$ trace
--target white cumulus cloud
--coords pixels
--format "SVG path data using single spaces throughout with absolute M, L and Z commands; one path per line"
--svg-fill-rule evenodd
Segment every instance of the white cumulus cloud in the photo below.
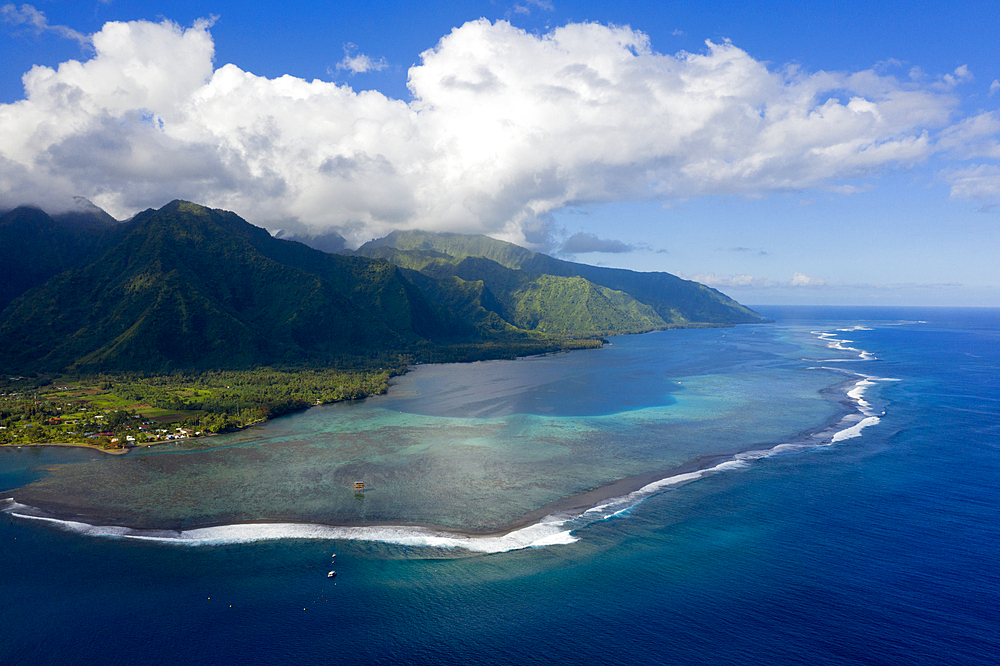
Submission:
M 967 65 L 962 65 L 954 70 L 954 72 L 950 74 L 946 74 L 941 77 L 941 81 L 939 85 L 948 88 L 952 88 L 960 83 L 972 81 L 974 78 Z
M 355 53 L 357 47 L 353 44 L 349 43 L 344 45 L 345 58 L 336 65 L 336 70 L 347 70 L 353 73 L 363 73 L 371 71 L 380 71 L 388 68 L 388 62 L 383 58 L 376 60 L 367 55 L 359 53 Z
M 732 275 L 718 275 L 713 272 L 707 273 L 699 273 L 691 275 L 681 275 L 684 279 L 692 280 L 710 286 L 718 288 L 730 288 L 737 287 L 742 288 L 755 287 L 762 288 L 775 286 L 779 284 L 767 278 L 754 277 L 744 273 Z
M 216 68 L 209 21 L 185 29 L 169 21 L 110 23 L 92 37 L 93 57 L 52 68 L 36 66 L 24 76 L 25 99 L 0 106 L 0 207 L 82 194 L 120 217 L 180 197 L 236 211 L 259 225 L 295 220 L 317 231 L 334 227 L 355 243 L 400 227 L 489 233 L 518 243 L 545 237 L 547 214 L 564 206 L 627 200 L 675 200 L 711 194 L 758 196 L 789 190 L 843 187 L 843 181 L 922 161 L 937 150 L 937 136 L 950 125 L 959 100 L 948 86 L 901 80 L 872 71 L 808 73 L 794 67 L 772 69 L 729 42 L 707 42 L 704 53 L 657 54 L 645 34 L 626 27 L 577 22 L 537 35 L 485 18 L 453 29 L 408 72 L 411 103 L 325 81 L 259 77 L 228 63 Z M 345 70 L 378 69 L 378 62 L 345 62 Z M 957 82 L 971 76 L 961 68 L 949 76 Z
M 809 287 L 822 286 L 826 284 L 826 280 L 819 278 L 814 278 L 806 275 L 800 272 L 795 272 L 790 282 L 791 286 L 800 287 Z
M 960 159 L 968 159 L 978 157 L 1000 158 L 1000 111 L 982 112 L 982 113 L 963 119 L 942 132 L 939 142 L 941 147 L 951 149 Z

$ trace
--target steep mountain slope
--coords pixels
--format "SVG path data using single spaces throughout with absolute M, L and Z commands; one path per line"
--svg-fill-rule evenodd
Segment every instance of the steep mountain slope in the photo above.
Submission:
M 297 243 L 276 239 L 231 213 L 176 200 L 159 210 L 142 212 L 123 227 L 121 237 L 94 262 L 64 272 L 11 303 L 0 322 L 0 363 L 6 367 L 46 369 L 163 370 L 180 367 L 240 367 L 268 363 L 328 362 L 347 356 L 374 356 L 431 339 L 445 339 L 451 334 L 436 307 L 390 263 L 322 253 Z
M 447 319 L 449 329 L 458 337 L 464 336 L 470 340 L 488 338 L 497 338 L 518 337 L 522 331 L 504 319 L 504 307 L 482 280 L 467 281 L 455 276 L 444 275 L 437 277 L 409 269 L 402 269 L 406 278 L 424 292 L 431 301 L 437 305 Z
M 508 268 L 530 274 L 584 279 L 594 284 L 627 294 L 641 303 L 651 307 L 667 325 L 755 323 L 761 321 L 761 316 L 714 289 L 664 272 L 639 272 L 622 269 L 603 268 L 561 260 L 485 236 L 411 231 L 396 231 L 383 238 L 365 244 L 356 252 L 365 256 L 381 256 L 395 263 L 426 272 L 433 272 L 436 266 L 442 266 L 471 257 L 482 257 Z
M 550 333 L 625 333 L 647 331 L 665 326 L 665 322 L 650 308 L 638 302 L 627 294 L 597 285 L 583 278 L 533 274 L 523 271 L 509 269 L 491 260 L 480 257 L 467 257 L 453 266 L 454 275 L 466 280 L 481 279 L 505 306 L 503 313 L 506 319 L 519 328 Z
M 110 223 L 106 223 L 101 216 L 81 212 L 65 213 L 54 218 L 37 208 L 20 207 L 0 216 L 0 312 L 19 295 L 67 269 L 93 258 L 99 250 L 113 239 L 115 221 L 108 216 Z
M 483 307 L 506 321 L 513 328 L 555 334 L 603 334 L 644 332 L 666 327 L 666 322 L 649 307 L 638 302 L 628 294 L 595 284 L 583 278 L 534 274 L 506 267 L 490 259 L 473 256 L 457 259 L 437 250 L 401 250 L 385 245 L 364 247 L 357 252 L 366 256 L 384 258 L 398 265 L 441 280 L 458 278 L 466 284 L 481 283 L 500 307 Z
M 382 238 L 370 241 L 361 246 L 358 251 L 367 251 L 371 248 L 385 247 L 408 251 L 435 252 L 452 258 L 461 259 L 468 257 L 484 257 L 512 269 L 522 269 L 524 265 L 533 260 L 536 253 L 516 245 L 482 235 L 478 235 L 444 232 L 440 233 L 416 231 L 395 231 Z

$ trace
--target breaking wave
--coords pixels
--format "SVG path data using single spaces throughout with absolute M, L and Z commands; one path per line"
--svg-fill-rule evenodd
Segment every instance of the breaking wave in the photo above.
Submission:
M 566 518 L 547 518 L 528 526 L 502 535 L 490 536 L 473 536 L 428 528 L 404 526 L 373 526 L 353 527 L 306 523 L 261 522 L 243 523 L 179 530 L 138 529 L 118 526 L 102 526 L 58 518 L 9 498 L 0 511 L 22 519 L 43 522 L 68 531 L 87 536 L 139 540 L 186 546 L 212 546 L 282 539 L 351 540 L 379 542 L 415 547 L 424 547 L 465 550 L 478 553 L 494 553 L 529 548 L 573 543 L 578 540 L 564 526 Z

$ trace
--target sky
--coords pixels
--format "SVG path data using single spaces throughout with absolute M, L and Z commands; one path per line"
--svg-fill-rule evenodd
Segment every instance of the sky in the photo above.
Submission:
M 229 210 L 268 230 L 316 234 L 337 230 L 354 246 L 397 229 L 482 233 L 583 263 L 676 274 L 708 284 L 746 304 L 1000 305 L 1000 2 L 572 2 L 536 0 L 447 2 L 265 3 L 218 1 L 50 0 L 8 4 L 0 2 L 0 210 L 29 203 L 57 213 L 82 195 L 121 220 L 179 198 Z

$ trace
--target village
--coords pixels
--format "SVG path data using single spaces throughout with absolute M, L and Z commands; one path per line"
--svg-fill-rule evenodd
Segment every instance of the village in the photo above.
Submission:
M 387 391 L 389 378 L 404 371 L 405 367 L 387 369 L 351 371 L 332 369 L 293 371 L 263 368 L 245 371 L 221 371 L 201 373 L 173 373 L 169 375 L 19 376 L 0 376 L 0 445 L 63 445 L 83 446 L 121 454 L 135 447 L 238 430 L 284 414 L 321 404 L 358 399 Z
M 183 412 L 157 409 L 143 403 L 122 405 L 119 397 L 97 387 L 65 385 L 60 384 L 31 390 L 0 392 L 0 445 L 73 445 L 110 450 L 123 451 L 133 447 L 200 436 L 207 433 L 202 429 L 188 425 L 193 416 L 195 421 L 201 413 Z M 23 377 L 7 377 L 8 382 L 20 382 Z

